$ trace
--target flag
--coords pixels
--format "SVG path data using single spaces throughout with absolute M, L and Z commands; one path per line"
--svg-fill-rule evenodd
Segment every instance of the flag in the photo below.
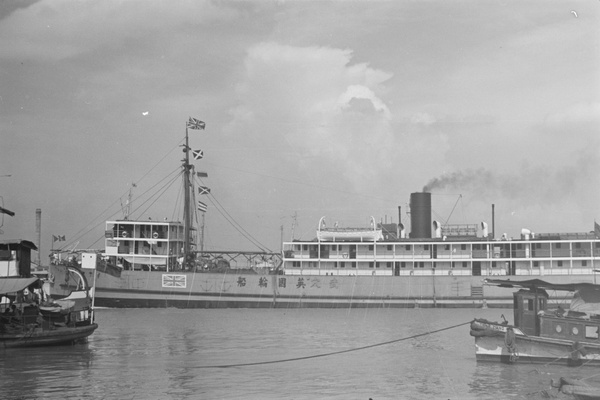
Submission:
M 204 203 L 200 201 L 198 201 L 198 210 L 202 212 L 206 212 L 207 210 L 207 205 Z
M 198 187 L 199 191 L 200 196 L 201 195 L 205 194 L 209 194 L 210 192 L 210 188 L 204 186 L 200 186 Z
M 53 242 L 60 241 L 64 241 L 66 240 L 64 235 L 59 235 L 57 236 L 53 235 Z
M 162 287 L 179 288 L 186 288 L 186 276 L 184 275 L 171 275 L 163 274 L 162 277 Z
M 199 120 L 194 118 L 190 117 L 187 123 L 187 127 L 191 129 L 200 130 L 206 129 L 205 128 L 205 122 Z
M 208 174 L 205 172 L 197 172 L 197 176 L 200 177 L 208 177 Z
M 203 151 L 201 150 L 194 150 L 192 152 L 194 159 L 198 160 L 203 158 Z

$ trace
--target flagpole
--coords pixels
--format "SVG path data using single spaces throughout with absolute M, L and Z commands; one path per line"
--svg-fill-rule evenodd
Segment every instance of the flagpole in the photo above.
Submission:
M 92 306 L 91 304 L 92 312 L 92 322 L 96 321 L 95 320 L 95 309 L 94 311 L 95 300 L 96 280 L 97 273 L 96 272 L 96 266 L 95 266 L 93 271 L 94 275 L 92 291 Z
M 186 269 L 188 265 L 189 244 L 190 238 L 190 181 L 189 177 L 190 173 L 189 159 L 188 130 L 188 124 L 186 121 L 185 149 L 184 174 L 184 245 L 183 255 L 184 259 L 182 268 Z
M 203 253 L 204 247 L 204 237 L 205 219 L 205 214 L 203 211 L 202 215 L 202 219 L 201 234 L 201 238 L 200 249 Z
M 201 130 L 205 129 L 205 122 L 190 117 L 186 124 L 185 146 L 184 175 L 184 246 L 184 268 L 191 267 L 190 262 L 194 259 L 189 260 L 187 256 L 191 256 L 190 246 L 191 237 L 190 233 L 192 221 L 191 196 L 190 190 L 193 190 L 193 186 L 189 176 L 193 166 L 189 164 L 189 151 L 190 153 L 188 128 L 196 130 Z M 196 159 L 202 158 L 202 152 L 200 149 L 197 153 L 193 152 L 195 160 Z

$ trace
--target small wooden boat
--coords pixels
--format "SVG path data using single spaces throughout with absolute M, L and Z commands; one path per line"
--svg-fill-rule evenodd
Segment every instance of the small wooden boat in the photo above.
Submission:
M 590 400 L 594 399 L 596 400 L 600 399 L 600 388 L 590 385 L 584 380 L 562 377 L 556 381 L 551 379 L 551 386 L 556 389 L 557 392 L 568 395 L 572 395 L 574 399 L 581 400 Z M 552 394 L 551 397 L 559 397 Z
M 32 242 L 25 241 L 0 242 L 0 251 L 4 252 L 0 260 L 0 271 L 11 272 L 0 276 L 0 347 L 9 348 L 69 344 L 84 340 L 97 329 L 98 325 L 94 322 L 92 288 L 88 285 L 84 275 L 75 268 L 70 272 L 79 276 L 80 283 L 77 290 L 72 291 L 68 297 L 59 301 L 53 301 L 44 295 L 43 282 L 37 277 L 31 277 L 29 262 L 31 249 L 36 249 Z
M 481 319 L 472 320 L 470 334 L 475 339 L 476 357 L 477 361 L 486 361 L 508 363 L 535 363 L 562 364 L 570 366 L 600 366 L 600 285 L 588 283 L 572 284 L 552 284 L 538 279 L 521 281 L 486 279 L 484 284 L 510 288 L 520 288 L 514 295 L 514 325 L 509 325 L 507 320 L 499 323 Z M 570 307 L 566 309 L 559 307 L 551 310 L 548 306 L 548 295 L 547 290 L 574 292 Z

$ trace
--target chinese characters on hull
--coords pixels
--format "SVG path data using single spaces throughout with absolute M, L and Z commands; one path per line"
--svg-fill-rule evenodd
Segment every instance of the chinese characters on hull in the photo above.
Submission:
M 322 284 L 321 279 L 312 277 L 313 278 L 297 277 L 295 283 L 295 289 L 315 288 L 320 289 Z M 236 283 L 238 287 L 245 287 L 250 284 L 251 278 L 242 276 L 238 276 Z M 276 282 L 278 288 L 286 288 L 288 284 L 287 280 L 294 280 L 294 278 L 288 277 L 279 277 Z M 268 288 L 269 284 L 269 278 L 262 276 L 258 278 L 257 285 L 261 288 Z M 328 287 L 331 289 L 339 289 L 339 283 L 336 278 L 332 278 L 328 280 Z

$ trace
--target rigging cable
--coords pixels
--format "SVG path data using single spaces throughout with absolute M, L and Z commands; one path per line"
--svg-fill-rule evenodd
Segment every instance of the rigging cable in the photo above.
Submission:
M 172 178 L 170 182 L 165 183 L 161 189 L 161 194 L 157 196 L 156 197 L 141 214 L 142 215 L 146 213 L 154 203 L 156 203 L 161 196 L 163 194 L 175 183 L 178 177 L 177 176 L 173 178 Z M 142 205 L 149 201 L 153 198 L 149 198 L 149 199 L 142 203 Z
M 169 174 L 143 193 L 140 197 L 146 194 L 156 186 L 162 182 L 170 177 L 174 172 L 169 173 Z M 107 221 L 101 221 L 95 225 L 79 236 L 80 237 L 84 236 L 96 228 Z M 105 237 L 103 233 L 100 237 L 89 246 L 86 248 L 90 248 L 96 244 Z M 177 177 L 175 177 L 170 179 L 172 180 L 164 185 L 172 185 L 174 181 Z M 114 218 L 113 217 L 120 212 L 117 211 L 110 215 L 108 219 Z M 148 200 L 144 201 L 140 206 L 144 204 L 152 198 L 152 195 Z M 115 201 L 109 208 L 117 202 Z M 136 211 L 135 208 L 132 213 Z M 164 191 L 164 186 L 163 187 L 163 193 Z M 103 213 L 107 211 L 105 210 Z M 175 169 L 178 170 L 179 168 Z
M 406 337 L 369 345 L 355 348 L 320 354 L 286 359 L 267 361 L 247 363 L 201 366 L 195 367 L 200 369 L 215 368 L 221 368 L 240 367 L 271 364 L 304 360 L 330 356 L 362 350 L 391 344 L 407 340 L 429 335 L 463 326 L 471 323 L 471 321 L 463 323 L 418 334 Z
M 76 241 L 89 233 L 103 223 L 107 221 L 101 221 L 97 223 L 83 233 L 82 233 L 86 228 L 92 224 L 105 213 L 113 207 L 122 197 L 128 193 L 129 189 L 112 203 L 103 211 L 89 222 L 89 223 L 78 231 L 72 236 L 74 239 L 66 244 L 61 250 L 65 248 Z M 135 183 L 139 183 L 141 181 L 167 157 L 175 149 L 179 147 L 183 142 L 183 138 L 179 143 L 172 148 L 152 167 Z M 96 244 L 103 236 L 96 240 L 89 248 Z M 110 216 L 109 219 L 113 217 L 119 212 L 117 211 Z
M 230 224 L 233 227 L 241 234 L 253 244 L 258 247 L 262 251 L 266 251 L 270 252 L 272 251 L 265 246 L 257 240 L 240 225 L 227 211 L 215 197 L 210 192 L 207 196 L 215 207 L 219 212 Z M 203 183 L 202 180 L 198 182 Z
M 449 215 L 446 224 L 449 221 L 455 209 L 458 204 L 458 203 L 462 198 L 462 194 L 460 194 Z
M 223 216 L 230 224 L 235 229 L 244 237 L 249 241 L 256 246 L 262 251 L 269 252 L 272 251 L 257 240 L 240 225 L 227 211 L 218 201 L 213 195 L 208 195 L 211 201 Z

